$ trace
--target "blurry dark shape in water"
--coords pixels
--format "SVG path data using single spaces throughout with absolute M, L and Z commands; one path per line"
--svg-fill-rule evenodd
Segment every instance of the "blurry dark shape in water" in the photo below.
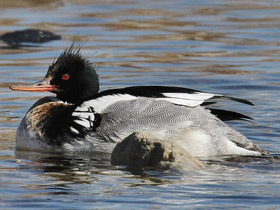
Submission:
M 0 40 L 2 40 L 11 46 L 20 46 L 22 42 L 23 43 L 43 43 L 54 40 L 61 40 L 61 36 L 45 30 L 33 29 L 25 29 L 27 30 L 23 30 L 11 32 L 6 33 L 0 36 Z

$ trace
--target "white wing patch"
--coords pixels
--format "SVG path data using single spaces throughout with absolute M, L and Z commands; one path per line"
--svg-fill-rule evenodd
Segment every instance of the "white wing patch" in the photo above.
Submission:
M 173 98 L 156 98 L 156 100 L 161 100 L 168 101 L 174 104 L 179 105 L 190 107 L 194 107 L 199 105 L 203 103 L 203 101 L 194 101 L 185 99 Z
M 133 100 L 138 98 L 138 97 L 128 94 L 117 94 L 113 95 L 108 95 L 104 96 L 94 99 L 87 101 L 81 104 L 80 107 L 76 108 L 75 112 L 79 108 L 83 109 L 87 109 L 89 107 L 93 107 L 95 112 L 100 113 L 109 106 L 119 101 L 129 100 Z
M 178 98 L 190 100 L 206 100 L 212 98 L 214 96 L 218 96 L 218 95 L 210 93 L 196 92 L 195 92 L 191 94 L 187 93 L 163 93 L 164 96 L 174 98 Z
M 215 96 L 222 96 L 222 95 L 207 93 L 200 92 L 196 92 L 191 94 L 187 93 L 163 93 L 163 95 L 167 98 L 159 98 L 156 100 L 165 100 L 171 102 L 175 104 L 180 105 L 191 107 L 193 107 L 197 106 L 201 104 L 206 100 L 213 98 Z

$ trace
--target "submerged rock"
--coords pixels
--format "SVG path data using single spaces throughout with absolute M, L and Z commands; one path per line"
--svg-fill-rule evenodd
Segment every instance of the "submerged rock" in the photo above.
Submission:
M 6 33 L 0 36 L 0 40 L 2 40 L 10 45 L 17 45 L 24 42 L 29 43 L 42 43 L 54 40 L 60 40 L 61 38 L 61 36 L 48 31 L 36 29 L 25 29 L 27 30 L 23 30 L 11 32 Z
M 199 160 L 192 156 L 178 144 L 174 142 L 170 141 L 157 139 L 157 138 L 152 136 L 148 133 L 133 133 L 122 141 L 117 144 L 112 153 L 111 157 L 111 161 L 112 165 L 124 165 L 130 167 L 136 168 L 141 167 L 153 167 L 166 169 L 175 168 L 188 170 L 199 169 L 204 167 L 205 165 L 199 161 Z

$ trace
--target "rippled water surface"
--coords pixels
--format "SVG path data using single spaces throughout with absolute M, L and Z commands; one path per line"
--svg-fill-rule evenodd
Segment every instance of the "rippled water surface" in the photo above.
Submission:
M 269 0 L 265 1 L 252 0 L 236 1 L 225 0 L 201 1 L 156 1 L 100 1 L 32 1 L 10 1 L 0 0 L 0 34 L 7 32 L 29 28 L 45 29 L 62 35 L 62 40 L 49 42 L 41 45 L 27 44 L 19 48 L 12 48 L 3 42 L 0 43 L 0 209 L 68 209 L 123 208 L 128 209 L 215 208 L 265 208 L 274 209 L 280 206 L 280 162 L 277 157 L 280 150 L 280 93 L 280 1 Z M 182 172 L 174 170 L 168 171 L 130 171 L 122 167 L 114 167 L 110 165 L 110 154 L 99 153 L 89 154 L 61 155 L 15 151 L 15 134 L 17 126 L 30 106 L 38 99 L 50 94 L 13 92 L 8 89 L 8 85 L 35 82 L 44 76 L 48 66 L 60 54 L 63 49 L 71 45 L 72 39 L 84 44 L 84 52 L 97 66 L 101 81 L 101 89 L 124 87 L 131 85 L 174 85 L 248 99 L 256 105 L 249 106 L 228 102 L 222 104 L 224 108 L 244 113 L 254 118 L 254 122 L 232 122 L 231 125 L 271 153 L 276 158 L 240 159 L 236 160 L 211 162 L 208 168 L 197 171 Z

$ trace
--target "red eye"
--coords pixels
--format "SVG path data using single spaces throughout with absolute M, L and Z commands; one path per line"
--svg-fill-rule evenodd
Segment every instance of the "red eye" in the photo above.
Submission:
M 67 74 L 63 74 L 62 77 L 63 80 L 69 80 L 70 79 L 70 75 L 66 73 Z

